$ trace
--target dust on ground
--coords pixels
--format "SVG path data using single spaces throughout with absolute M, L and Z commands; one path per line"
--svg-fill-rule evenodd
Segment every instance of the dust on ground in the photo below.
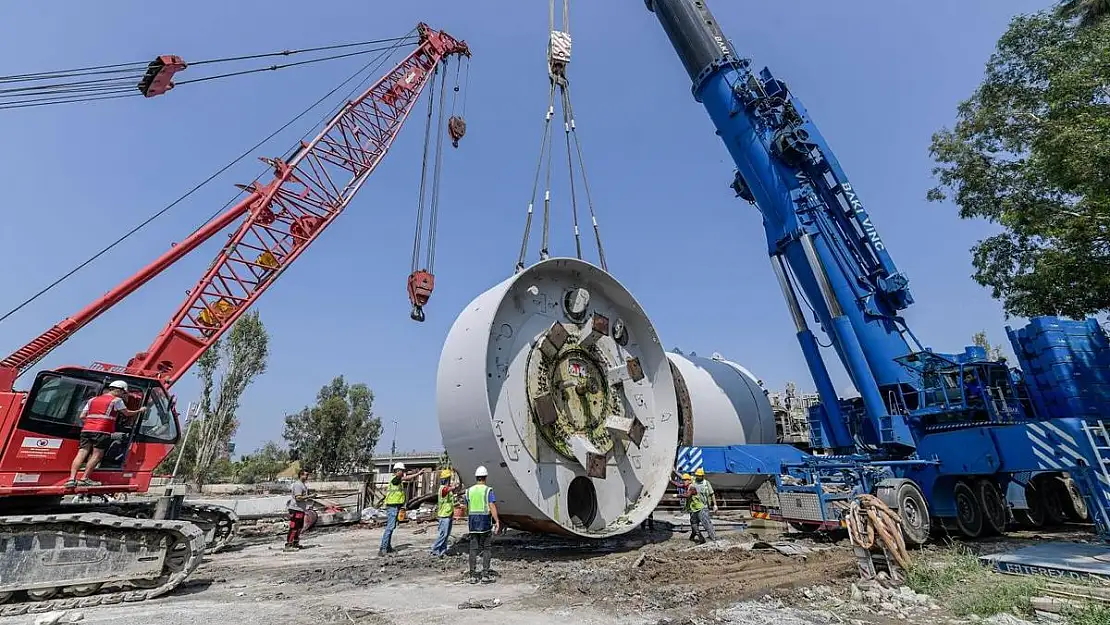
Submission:
M 865 608 L 866 600 L 852 598 L 856 564 L 847 546 L 798 541 L 805 554 L 786 556 L 751 532 L 724 532 L 719 543 L 695 546 L 663 525 L 662 531 L 635 531 L 625 536 L 583 544 L 559 538 L 512 533 L 494 538 L 495 584 L 466 584 L 467 544 L 458 538 L 445 558 L 432 558 L 427 552 L 435 537 L 434 526 L 404 526 L 394 533 L 395 554 L 382 558 L 376 556 L 382 530 L 357 527 L 320 530 L 304 535 L 305 550 L 284 554 L 280 535 L 264 533 L 242 538 L 225 552 L 206 557 L 196 572 L 171 595 L 151 601 L 83 610 L 81 623 L 123 625 L 282 625 L 345 623 L 361 625 L 469 624 L 696 625 L 715 623 L 728 625 L 940 623 L 945 622 L 938 606 L 923 606 L 921 610 Z M 32 624 L 35 616 L 0 618 L 0 625 Z M 909 606 L 915 598 L 880 597 L 880 602 Z

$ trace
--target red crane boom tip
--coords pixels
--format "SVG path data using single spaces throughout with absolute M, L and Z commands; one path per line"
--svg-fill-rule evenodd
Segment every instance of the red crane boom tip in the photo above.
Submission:
M 468 44 L 464 41 L 455 38 L 443 31 L 433 29 L 425 23 L 422 22 L 417 25 L 417 29 L 420 39 L 421 44 L 427 43 L 432 49 L 434 53 L 442 55 L 460 55 L 470 57 L 471 53 Z

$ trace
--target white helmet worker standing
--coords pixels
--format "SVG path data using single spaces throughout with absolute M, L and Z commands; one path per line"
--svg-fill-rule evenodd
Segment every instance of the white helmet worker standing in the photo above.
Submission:
M 424 469 L 405 474 L 405 466 L 403 462 L 396 462 L 393 467 L 393 475 L 387 480 L 384 501 L 387 513 L 386 524 L 379 550 L 379 556 L 383 556 L 394 551 L 391 544 L 392 534 L 395 529 L 402 510 L 407 506 L 407 494 L 403 485 L 406 482 L 410 482 L 430 471 L 430 469 Z
M 468 512 L 469 546 L 469 582 L 474 583 L 480 581 L 488 583 L 493 581 L 490 571 L 490 537 L 500 531 L 500 521 L 493 491 L 486 483 L 489 471 L 483 466 L 478 466 L 474 472 L 476 483 L 467 490 L 465 496 Z M 478 555 L 482 558 L 482 572 L 480 578 L 477 569 Z

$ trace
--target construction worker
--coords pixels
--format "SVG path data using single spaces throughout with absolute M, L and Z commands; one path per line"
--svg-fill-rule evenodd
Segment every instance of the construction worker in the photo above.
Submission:
M 701 533 L 700 529 L 703 525 L 711 540 L 716 540 L 711 523 L 705 523 L 707 514 L 703 520 L 703 513 L 705 506 L 693 482 L 693 477 L 688 474 L 682 474 L 679 480 L 671 482 L 678 488 L 680 497 L 684 497 L 684 509 L 689 515 L 691 530 L 690 540 L 700 544 L 706 542 Z
M 437 539 L 430 552 L 433 557 L 441 557 L 445 555 L 448 549 L 447 545 L 452 528 L 455 503 L 455 493 L 450 484 L 453 472 L 449 469 L 440 470 L 439 488 L 437 495 L 437 507 L 438 529 Z
M 711 483 L 705 477 L 705 472 L 703 468 L 697 468 L 694 474 L 694 484 L 698 491 L 707 509 L 711 509 L 714 514 L 719 511 L 714 489 Z
M 397 525 L 399 512 L 406 503 L 406 495 L 403 484 L 413 480 L 429 471 L 428 469 L 423 469 L 406 474 L 404 463 L 398 462 L 393 467 L 394 473 L 387 484 L 384 502 L 387 514 L 387 519 L 379 550 L 379 556 L 383 556 L 394 551 L 391 544 L 392 535 Z
M 711 509 L 715 514 L 719 510 L 713 487 L 709 481 L 705 478 L 705 473 L 704 469 L 699 467 L 695 472 L 694 477 L 694 486 L 698 494 L 702 501 L 703 507 L 699 514 L 699 518 L 710 540 L 716 541 L 715 532 L 710 514 Z
M 500 521 L 496 505 L 494 491 L 485 483 L 489 473 L 484 466 L 479 466 L 475 471 L 476 483 L 467 490 L 465 496 L 468 512 L 469 546 L 469 583 L 481 582 L 486 583 L 493 582 L 490 569 L 490 544 L 492 535 L 500 532 Z M 477 560 L 481 552 L 483 571 L 480 579 L 477 573 Z
M 79 485 L 87 487 L 100 486 L 102 483 L 91 480 L 89 476 L 95 471 L 112 441 L 116 428 L 117 418 L 121 416 L 131 418 L 146 412 L 145 406 L 134 411 L 126 408 L 123 398 L 128 391 L 128 384 L 120 379 L 110 383 L 103 393 L 85 403 L 79 415 L 82 427 L 79 439 L 79 450 L 73 461 L 69 478 L 64 484 L 64 488 L 73 488 Z M 88 459 L 82 478 L 78 482 L 77 475 L 79 468 Z
M 305 507 L 309 496 L 309 489 L 307 485 L 307 481 L 309 474 L 307 470 L 300 470 L 298 481 L 293 482 L 290 489 L 291 495 L 287 503 L 287 508 L 289 515 L 289 527 L 285 547 L 285 551 L 297 550 L 302 548 L 299 542 L 300 534 L 304 525 L 306 511 Z

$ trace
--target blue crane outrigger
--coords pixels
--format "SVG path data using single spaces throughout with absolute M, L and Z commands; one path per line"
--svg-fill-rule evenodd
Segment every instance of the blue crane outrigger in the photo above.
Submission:
M 1015 514 L 1035 525 L 1063 515 L 1092 519 L 1100 536 L 1110 536 L 1110 342 L 1097 323 L 1040 316 L 1018 331 L 1007 328 L 1021 370 L 991 359 L 984 348 L 969 347 L 959 354 L 936 353 L 919 342 L 900 313 L 914 303 L 907 277 L 899 271 L 858 194 L 801 102 L 767 69 L 754 72 L 750 60 L 739 56 L 702 0 L 644 0 L 663 27 L 693 83 L 693 97 L 704 106 L 737 167 L 731 188 L 761 212 L 771 260 L 822 403 L 809 411 L 813 455 L 787 445 L 753 445 L 699 449 L 701 465 L 707 472 L 765 474 L 774 477 L 780 517 L 795 524 L 818 526 L 840 524 L 853 496 L 873 493 L 898 512 L 907 544 L 922 545 L 936 525 L 950 526 L 969 537 L 1005 531 Z M 806 310 L 835 351 L 861 397 L 844 400 L 837 397 Z

